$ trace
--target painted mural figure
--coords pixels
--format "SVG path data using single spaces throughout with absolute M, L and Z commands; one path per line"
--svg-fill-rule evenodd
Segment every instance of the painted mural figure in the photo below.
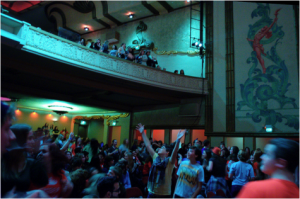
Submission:
M 252 41 L 253 43 L 252 48 L 253 46 L 253 49 L 256 53 L 257 58 L 262 67 L 263 73 L 264 75 L 266 71 L 266 69 L 264 63 L 264 61 L 261 55 L 262 54 L 266 56 L 265 52 L 264 54 L 264 49 L 262 44 L 260 44 L 260 40 L 264 38 L 265 36 L 268 40 L 272 35 L 272 32 L 269 31 L 277 21 L 279 19 L 277 18 L 278 12 L 282 9 L 279 9 L 275 11 L 275 18 L 271 25 L 268 27 L 269 26 L 265 26 L 255 35 L 253 40 L 247 38 L 248 41 Z

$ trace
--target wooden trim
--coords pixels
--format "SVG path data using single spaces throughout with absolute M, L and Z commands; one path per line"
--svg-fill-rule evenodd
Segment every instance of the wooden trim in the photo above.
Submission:
M 147 125 L 147 128 L 150 129 L 188 129 L 190 133 L 191 128 L 192 129 L 199 129 L 203 130 L 204 128 L 204 126 L 180 126 L 172 125 L 164 126 L 156 125 L 158 126 L 152 125 Z M 132 128 L 136 127 L 135 126 L 133 123 Z
M 156 1 L 165 8 L 168 12 L 169 13 L 175 10 L 166 2 L 168 1 Z
M 152 14 L 156 16 L 157 15 L 159 15 L 159 12 L 151 5 L 146 2 L 148 1 L 142 1 L 142 5 L 149 10 Z
M 253 150 L 256 150 L 256 137 L 253 137 Z
M 224 132 L 205 132 L 205 136 L 219 137 L 223 136 L 228 137 L 299 137 L 299 133 L 292 132 L 276 133 L 260 133 L 242 132 L 236 132 L 232 133 Z
M 101 1 L 103 9 L 103 16 L 104 16 L 115 23 L 119 26 L 123 24 L 123 23 L 118 20 L 112 16 L 108 13 L 108 2 L 106 1 Z
M 226 43 L 226 132 L 235 132 L 235 83 L 234 62 L 234 42 L 233 15 L 233 2 L 227 1 L 225 3 L 225 29 L 226 35 L 225 33 Z
M 245 137 L 243 137 L 243 149 L 245 149 Z
M 213 87 L 214 89 L 213 83 L 214 79 L 213 74 L 213 66 L 214 62 L 213 55 L 213 6 L 214 2 L 210 1 L 209 1 L 205 3 L 206 9 L 206 50 L 205 54 L 206 58 L 206 77 L 208 80 L 207 85 L 208 83 L 208 95 L 206 96 L 205 109 L 205 132 L 213 132 Z

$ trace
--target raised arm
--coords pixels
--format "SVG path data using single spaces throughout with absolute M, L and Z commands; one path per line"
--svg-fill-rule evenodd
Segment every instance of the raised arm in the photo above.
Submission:
M 65 151 L 68 147 L 74 137 L 74 133 L 72 131 L 69 136 L 69 139 L 68 140 L 63 146 L 60 150 L 63 151 Z
M 150 142 L 148 138 L 144 132 L 144 124 L 143 126 L 140 122 L 136 128 L 136 130 L 138 130 L 142 135 L 142 137 L 144 141 L 146 147 L 151 157 L 153 157 L 153 156 L 155 153 L 154 149 L 152 147 Z
M 174 164 L 175 164 L 176 159 L 178 150 L 179 148 L 180 141 L 181 139 L 184 135 L 186 131 L 186 129 L 182 131 L 181 130 L 179 131 L 177 137 L 176 144 L 173 150 L 171 157 L 171 163 Z

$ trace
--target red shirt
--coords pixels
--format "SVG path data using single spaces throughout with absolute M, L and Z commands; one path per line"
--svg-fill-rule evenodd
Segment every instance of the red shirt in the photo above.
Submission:
M 278 179 L 266 179 L 268 180 L 264 180 L 252 182 L 247 183 L 241 190 L 238 195 L 237 198 L 299 198 L 299 189 L 296 184 L 290 181 Z
M 253 165 L 254 175 L 257 176 L 256 170 L 258 169 L 258 162 L 254 162 Z
M 47 185 L 44 187 L 40 188 L 40 190 L 42 190 L 51 198 L 57 198 L 61 197 L 61 191 L 63 187 L 62 186 L 61 181 L 63 180 L 67 180 L 66 176 L 65 175 L 63 170 L 60 176 L 60 177 L 55 176 L 51 174 L 48 175 L 49 178 L 48 185 Z M 33 190 L 37 188 L 31 185 L 31 190 Z

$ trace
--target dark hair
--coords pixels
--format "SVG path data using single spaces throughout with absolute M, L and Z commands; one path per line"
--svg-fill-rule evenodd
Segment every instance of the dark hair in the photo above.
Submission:
M 15 117 L 15 112 L 16 108 L 14 104 L 9 105 L 1 101 L 1 126 L 4 125 L 5 122 L 7 118 L 9 118 L 14 119 Z
M 200 161 L 202 156 L 202 152 L 201 151 L 198 147 L 194 146 L 191 146 L 189 149 L 195 150 L 195 155 L 197 155 L 196 160 L 196 161 Z
M 248 155 L 246 151 L 244 150 L 240 150 L 238 154 L 238 157 L 240 161 L 245 162 L 248 160 Z
M 76 155 L 78 153 L 82 153 L 82 148 L 80 147 L 76 147 L 74 151 Z
M 237 162 L 238 161 L 237 154 L 234 153 L 232 154 L 228 157 L 228 160 L 233 160 L 231 161 Z
M 100 164 L 100 160 L 99 155 L 94 155 L 91 159 L 90 166 L 93 167 L 95 167 L 100 173 L 102 170 Z
M 275 156 L 276 158 L 280 158 L 285 160 L 287 161 L 287 165 L 286 168 L 289 172 L 294 173 L 296 168 L 299 164 L 299 143 L 298 143 L 295 141 L 282 138 L 276 138 L 269 141 L 269 144 L 275 145 L 276 147 L 275 152 L 274 150 Z
M 247 155 L 247 159 L 251 158 L 250 157 L 250 153 L 251 151 L 249 147 L 245 147 L 244 151 L 245 151 Z M 246 151 L 247 148 L 249 152 Z
M 221 140 L 220 145 L 224 145 L 225 147 L 225 143 L 222 141 Z
M 232 146 L 233 150 L 233 153 L 237 155 L 239 151 L 239 148 L 236 146 Z
M 90 143 L 91 151 L 92 149 L 92 154 L 93 156 L 97 154 L 98 152 L 99 143 L 96 139 L 92 138 Z
M 22 147 L 26 145 L 27 139 L 27 137 L 29 133 L 32 129 L 31 126 L 30 126 L 26 124 L 15 124 L 10 127 L 10 128 L 15 135 L 16 137 L 16 141 L 18 145 Z
M 120 47 L 121 47 L 126 43 L 122 43 Z
M 118 182 L 117 178 L 115 176 L 113 177 L 108 176 L 101 178 L 97 183 L 97 189 L 99 194 L 99 198 L 104 198 L 104 196 L 105 196 L 107 192 L 111 192 L 111 194 L 114 190 L 114 184 Z
M 206 139 L 205 141 L 204 139 L 203 145 L 207 147 L 210 143 L 210 141 Z
M 76 156 L 77 157 L 73 157 L 71 160 L 71 167 L 73 171 L 76 167 L 81 167 L 82 165 L 82 161 L 80 157 Z
M 206 153 L 206 158 L 205 158 L 207 161 L 208 162 L 212 155 L 211 150 L 209 149 L 204 149 L 203 151 L 207 152 Z
M 88 177 L 88 171 L 82 169 L 78 169 L 70 174 L 70 177 L 72 182 L 74 186 L 74 187 L 70 196 L 73 197 L 78 197 L 84 189 L 85 187 L 86 181 Z
M 109 168 L 109 165 L 108 164 L 113 160 L 115 159 L 111 156 L 106 156 L 105 159 L 104 163 L 104 167 Z
M 126 160 L 120 160 L 114 165 L 118 167 L 119 167 L 123 170 L 124 169 L 126 169 L 127 164 L 128 166 L 128 161 Z
M 65 167 L 65 165 L 68 161 L 67 157 L 65 155 L 56 144 L 52 143 L 54 144 L 47 145 L 49 146 L 49 151 L 51 158 L 52 174 L 56 176 L 61 177 L 61 175 L 60 175 L 62 171 Z M 81 158 L 80 161 L 81 163 Z
M 184 70 L 180 70 L 180 74 L 183 75 L 184 75 Z
M 112 45 L 115 46 L 111 48 L 114 50 L 117 50 L 117 46 L 116 45 Z
M 261 163 L 259 162 L 261 162 L 261 158 L 260 158 L 263 154 L 263 153 L 259 148 L 255 150 L 254 161 L 255 162 Z
M 178 74 L 178 70 L 175 70 L 174 73 Z

